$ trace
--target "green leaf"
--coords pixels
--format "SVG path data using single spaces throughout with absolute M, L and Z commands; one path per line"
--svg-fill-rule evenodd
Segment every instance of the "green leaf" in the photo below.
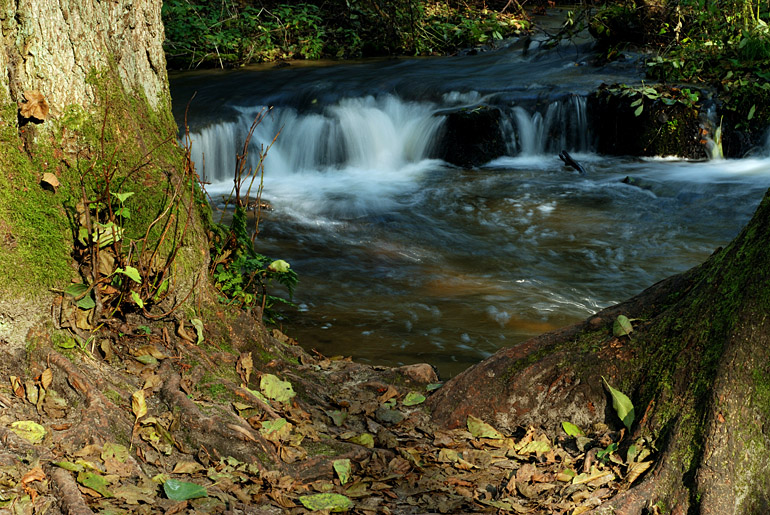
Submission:
M 11 424 L 11 430 L 20 437 L 28 441 L 29 443 L 34 444 L 40 443 L 44 438 L 46 434 L 45 428 L 41 425 L 32 421 L 16 421 Z
M 97 492 L 105 498 L 114 497 L 114 495 L 107 488 L 109 481 L 104 477 L 93 472 L 83 471 L 78 474 L 77 481 L 80 484 Z
M 121 217 L 125 219 L 130 219 L 130 212 L 129 208 L 125 207 L 121 207 L 115 211 L 115 215 Z
M 530 441 L 517 450 L 521 454 L 530 454 L 535 453 L 539 455 L 548 452 L 552 449 L 551 445 L 548 442 L 537 440 L 533 441 Z
M 342 485 L 343 485 L 349 481 L 351 474 L 351 463 L 349 459 L 339 459 L 333 461 L 333 467 L 339 478 Z
M 197 335 L 197 340 L 196 344 L 199 345 L 204 341 L 204 326 L 202 320 L 197 318 L 194 318 L 190 320 L 193 326 L 195 327 Z
M 142 281 L 139 271 L 134 267 L 130 266 L 126 266 L 125 270 L 121 268 L 117 268 L 115 272 L 123 274 L 127 276 L 135 282 L 141 285 Z
M 168 479 L 163 484 L 163 488 L 166 495 L 169 499 L 176 501 L 182 501 L 204 497 L 208 496 L 207 491 L 201 486 L 197 484 L 173 479 Z
M 83 465 L 75 463 L 70 462 L 65 460 L 65 461 L 52 462 L 52 464 L 56 466 L 64 469 L 70 471 L 76 472 L 80 472 L 84 470 Z
M 412 406 L 417 405 L 422 403 L 426 400 L 425 396 L 419 393 L 415 392 L 409 392 L 406 396 L 403 402 L 403 406 Z
M 368 433 L 363 433 L 363 434 L 355 436 L 347 441 L 361 445 L 370 449 L 374 447 L 374 436 Z
M 125 463 L 130 456 L 129 450 L 124 446 L 117 443 L 108 442 L 104 444 L 103 449 L 101 455 L 102 460 L 111 459 L 116 460 L 121 463 Z
M 290 264 L 283 260 L 275 260 L 268 266 L 268 270 L 272 272 L 281 273 L 287 273 L 290 269 Z
M 57 343 L 57 346 L 64 349 L 70 349 L 74 348 L 78 344 L 77 343 L 74 338 L 68 338 L 67 340 L 60 342 Z
M 260 384 L 260 388 L 266 397 L 281 402 L 289 402 L 296 395 L 290 382 L 281 380 L 273 374 L 265 374 L 261 377 Z
M 426 386 L 426 391 L 431 392 L 437 390 L 443 386 L 443 383 L 431 383 L 427 385 Z
M 562 426 L 566 434 L 573 437 L 584 436 L 585 434 L 579 427 L 569 422 L 563 421 Z
M 631 427 L 634 421 L 635 415 L 634 407 L 630 399 L 623 393 L 610 386 L 606 379 L 602 377 L 605 385 L 608 389 L 612 397 L 613 403 L 613 407 L 626 428 L 630 430 Z
M 756 105 L 752 105 L 747 116 L 747 120 L 749 120 L 753 119 L 754 116 L 756 111 Z
M 636 107 L 642 104 L 644 99 L 645 98 L 641 97 L 640 98 L 634 101 L 629 105 L 632 107 Z
M 354 505 L 351 499 L 343 495 L 334 493 L 322 493 L 312 495 L 300 496 L 299 500 L 306 509 L 313 511 L 327 510 L 331 512 L 343 512 L 351 509 Z
M 644 107 L 643 103 L 642 105 L 638 105 L 640 106 L 634 111 L 634 115 L 637 117 L 641 115 L 643 111 Z
M 622 315 L 618 315 L 616 319 L 613 324 L 613 335 L 617 337 L 629 335 L 633 331 L 633 327 L 630 320 L 626 316 Z
M 505 437 L 490 425 L 477 418 L 472 415 L 468 415 L 467 420 L 467 426 L 469 431 L 473 437 L 478 438 L 503 439 Z
M 93 294 L 90 290 L 89 286 L 81 283 L 76 283 L 68 286 L 64 289 L 64 293 L 74 298 L 77 306 L 84 310 L 88 310 L 94 308 L 96 304 L 94 299 Z
M 606 449 L 598 451 L 596 455 L 598 459 L 599 459 L 605 462 L 609 459 L 610 455 L 617 450 L 618 446 L 618 442 L 614 442 L 609 445 Z
M 131 291 L 131 297 L 132 299 L 136 304 L 139 308 L 144 308 L 144 303 L 139 294 L 135 291 Z
M 133 195 L 134 195 L 134 192 L 129 192 L 119 193 L 111 192 L 112 195 L 117 198 L 120 203 L 124 203 L 127 199 Z
M 286 437 L 290 433 L 292 426 L 285 418 L 277 418 L 279 419 L 263 421 L 260 433 L 266 436 L 271 436 L 277 438 Z

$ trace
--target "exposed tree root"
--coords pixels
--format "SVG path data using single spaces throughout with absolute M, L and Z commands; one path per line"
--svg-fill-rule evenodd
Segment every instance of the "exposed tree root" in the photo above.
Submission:
M 264 471 L 264 464 L 259 461 L 258 454 L 264 454 L 267 463 L 281 463 L 273 447 L 257 432 L 248 425 L 237 420 L 227 421 L 215 416 L 208 416 L 201 412 L 197 405 L 180 390 L 180 376 L 172 370 L 170 362 L 165 361 L 159 372 L 164 381 L 161 390 L 161 396 L 170 409 L 179 409 L 181 423 L 184 429 L 197 444 L 209 449 L 216 449 L 221 456 L 231 456 L 248 463 L 255 463 Z
M 55 467 L 49 467 L 51 477 L 58 491 L 58 496 L 62 512 L 69 515 L 89 515 L 94 513 L 85 502 L 71 473 L 63 469 Z

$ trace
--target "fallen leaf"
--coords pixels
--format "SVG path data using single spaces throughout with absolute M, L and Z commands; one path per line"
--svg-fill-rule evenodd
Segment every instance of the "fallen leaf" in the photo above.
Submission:
M 46 430 L 43 426 L 32 421 L 16 421 L 11 424 L 11 430 L 20 437 L 32 444 L 36 444 L 42 442 L 46 434 Z
M 114 496 L 107 487 L 109 483 L 105 477 L 93 472 L 83 471 L 78 474 L 77 481 L 81 485 L 94 491 L 105 498 L 114 497 Z
M 171 473 L 178 474 L 193 474 L 204 470 L 204 467 L 200 464 L 196 462 L 188 461 L 178 461 Z
M 288 402 L 296 395 L 290 382 L 280 380 L 277 376 L 270 374 L 265 374 L 261 376 L 260 384 L 260 388 L 263 394 L 270 399 L 280 402 Z
M 374 436 L 368 433 L 364 433 L 359 435 L 358 435 L 348 439 L 351 443 L 355 443 L 363 446 L 369 448 L 374 448 Z
M 196 344 L 199 345 L 204 341 L 204 325 L 201 319 L 195 318 L 189 320 L 192 323 L 196 330 L 197 335 L 197 339 Z
M 176 501 L 182 501 L 204 497 L 208 497 L 208 494 L 205 488 L 195 483 L 180 481 L 173 479 L 168 479 L 163 484 L 164 492 L 169 499 Z
M 136 505 L 142 502 L 148 504 L 154 504 L 156 499 L 154 489 L 140 487 L 128 484 L 130 485 L 123 485 L 113 490 L 113 493 L 116 498 L 121 499 L 128 505 Z
M 478 438 L 503 439 L 505 437 L 490 425 L 477 418 L 472 415 L 468 415 L 467 420 L 467 426 L 469 431 L 473 437 Z
M 562 427 L 566 434 L 570 436 L 576 437 L 581 436 L 585 436 L 585 433 L 577 426 L 569 422 L 563 421 L 562 423 Z
M 354 505 L 351 499 L 341 494 L 330 493 L 312 494 L 298 497 L 305 508 L 314 511 L 327 510 L 331 512 L 343 512 L 351 509 Z
M 613 402 L 613 406 L 618 416 L 628 430 L 630 430 L 635 418 L 634 407 L 630 399 L 623 393 L 613 388 L 603 376 L 602 379 L 605 385 L 610 392 Z
M 22 476 L 20 483 L 24 486 L 31 482 L 44 480 L 46 476 L 41 467 L 36 467 L 31 470 Z
M 343 485 L 349 481 L 351 474 L 351 463 L 349 459 L 339 459 L 333 461 L 333 467 L 339 478 L 342 485 Z
M 136 391 L 132 395 L 132 410 L 137 420 L 147 414 L 147 408 L 145 398 L 144 389 Z
M 53 373 L 51 368 L 46 368 L 43 372 L 40 379 L 43 389 L 47 390 L 52 382 L 53 377 Z
M 422 403 L 426 400 L 425 396 L 417 392 L 409 392 L 406 396 L 403 402 L 403 406 L 412 406 L 417 405 Z
M 251 374 L 253 370 L 253 365 L 252 352 L 241 354 L 237 363 L 236 369 L 244 383 L 248 384 L 249 379 Z
M 617 337 L 629 335 L 633 331 L 633 327 L 630 320 L 626 316 L 622 315 L 618 315 L 616 319 L 613 324 L 613 335 Z

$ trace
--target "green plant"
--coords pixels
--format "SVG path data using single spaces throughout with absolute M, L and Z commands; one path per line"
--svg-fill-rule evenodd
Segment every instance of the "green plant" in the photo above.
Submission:
M 630 107 L 636 108 L 634 112 L 635 116 L 639 116 L 643 113 L 645 99 L 653 101 L 659 101 L 668 106 L 679 104 L 692 109 L 700 100 L 700 96 L 699 92 L 690 90 L 689 88 L 663 87 L 653 87 L 643 84 L 640 86 L 630 86 L 623 84 L 607 89 L 612 93 L 620 94 L 622 96 L 631 98 Z
M 139 311 L 147 318 L 161 318 L 178 307 L 179 303 L 166 310 L 150 310 L 165 299 L 169 286 L 172 267 L 181 241 L 186 233 L 192 212 L 194 194 L 185 195 L 185 189 L 196 180 L 187 149 L 183 176 L 172 188 L 161 211 L 144 226 L 143 223 L 131 225 L 132 217 L 131 202 L 134 192 L 119 190 L 129 178 L 153 166 L 152 154 L 158 149 L 150 150 L 139 163 L 127 169 L 115 157 L 120 154 L 120 147 L 108 132 L 108 113 L 105 113 L 102 123 L 99 147 L 80 160 L 80 197 L 71 212 L 74 229 L 74 256 L 81 280 L 64 288 L 61 323 L 79 337 L 82 347 L 93 340 L 94 335 L 104 322 L 116 315 Z M 173 135 L 161 142 L 160 146 L 173 145 Z
M 260 305 L 262 315 L 270 322 L 274 322 L 272 307 L 278 303 L 289 304 L 299 277 L 285 260 L 273 260 L 257 252 L 254 243 L 259 231 L 264 173 L 264 161 L 266 154 L 279 135 L 278 133 L 267 148 L 261 147 L 256 166 L 252 167 L 247 166 L 251 139 L 255 129 L 264 118 L 268 110 L 263 110 L 255 118 L 245 139 L 241 153 L 236 156 L 234 186 L 225 207 L 232 201 L 235 205 L 230 225 L 220 223 L 212 226 L 211 249 L 211 273 L 217 287 L 222 294 L 219 301 L 250 309 Z M 274 280 L 288 289 L 289 300 L 270 294 L 268 288 Z M 247 208 L 250 204 L 257 207 L 253 232 L 248 229 Z M 256 198 L 252 200 L 251 193 L 258 178 Z

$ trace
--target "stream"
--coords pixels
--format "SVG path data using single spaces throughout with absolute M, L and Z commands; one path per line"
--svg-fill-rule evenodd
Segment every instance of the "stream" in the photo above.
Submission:
M 752 214 L 770 184 L 770 161 L 764 148 L 747 159 L 692 162 L 671 158 L 640 159 L 596 155 L 584 98 L 601 83 L 640 81 L 639 61 L 633 58 L 602 67 L 591 66 L 588 46 L 569 44 L 541 51 L 536 40 L 520 40 L 494 51 L 471 56 L 379 60 L 345 64 L 307 63 L 285 67 L 259 66 L 233 71 L 184 72 L 170 75 L 175 115 L 182 126 L 187 103 L 193 157 L 215 204 L 231 190 L 235 157 L 256 114 L 269 105 L 272 109 L 254 133 L 252 158 L 280 132 L 265 161 L 264 198 L 273 208 L 262 215 L 257 249 L 264 254 L 289 261 L 301 279 L 293 299 L 298 307 L 287 311 L 284 331 L 308 349 L 385 366 L 429 361 L 445 380 L 502 348 L 584 318 L 602 308 L 624 300 L 665 277 L 692 267 L 735 236 Z M 446 110 L 483 105 L 500 108 L 508 155 L 474 169 L 461 169 L 434 158 Z M 565 166 L 557 155 L 565 149 L 587 169 L 584 176 Z M 639 186 L 621 182 L 630 175 Z

